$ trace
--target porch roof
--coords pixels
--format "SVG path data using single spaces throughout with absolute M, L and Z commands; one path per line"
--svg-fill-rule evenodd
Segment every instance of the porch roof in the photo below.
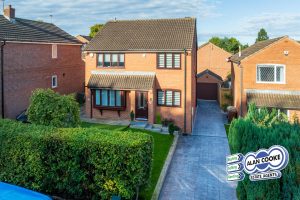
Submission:
M 300 109 L 300 91 L 289 91 L 269 90 L 246 90 L 247 97 L 247 101 L 248 103 L 252 103 L 252 102 L 256 104 L 256 106 L 261 107 L 283 108 L 288 109 Z
M 99 88 L 111 89 L 118 90 L 149 90 L 153 89 L 154 82 L 155 78 L 155 73 L 153 72 L 140 72 L 136 71 L 132 72 L 128 71 L 92 71 L 92 74 L 89 80 L 88 84 L 88 88 L 94 89 Z

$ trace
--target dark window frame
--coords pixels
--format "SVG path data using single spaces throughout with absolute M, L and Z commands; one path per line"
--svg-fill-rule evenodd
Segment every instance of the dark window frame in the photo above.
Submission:
M 157 106 L 166 107 L 181 107 L 181 103 L 182 97 L 181 90 L 171 89 L 157 89 L 156 96 L 157 94 L 157 99 L 156 97 L 157 101 L 156 99 Z M 171 91 L 172 93 L 172 105 L 166 105 L 166 93 L 167 91 Z M 179 92 L 180 96 L 180 105 L 174 105 L 175 100 L 175 96 L 174 94 L 175 92 Z M 164 98 L 164 104 L 159 104 L 158 99 L 158 94 L 159 92 L 163 92 Z
M 125 53 L 98 53 L 96 57 L 97 57 L 97 67 L 104 68 L 125 68 Z M 110 66 L 105 66 L 105 54 L 109 54 L 110 56 Z M 112 65 L 113 61 L 112 60 L 112 56 L 113 54 L 117 54 L 118 56 L 117 55 L 118 59 L 117 62 L 118 64 L 116 65 Z M 120 63 L 123 63 L 121 62 L 120 61 L 120 56 L 123 55 L 124 55 L 124 58 L 123 65 L 120 65 Z M 99 56 L 102 56 L 102 65 L 99 65 Z
M 164 53 L 157 53 L 156 58 L 157 56 L 156 62 L 157 60 L 157 65 L 156 63 L 157 69 L 164 69 L 177 70 L 181 70 L 181 53 L 174 53 L 166 52 Z M 167 68 L 167 54 L 172 54 L 172 66 L 171 68 Z M 162 54 L 164 55 L 164 67 L 160 67 L 159 64 L 159 55 Z M 176 54 L 179 55 L 179 65 L 180 63 L 179 67 L 175 67 L 175 59 L 174 55 Z
M 95 89 L 91 92 L 93 92 L 93 107 L 102 110 L 125 110 L 126 108 L 126 91 L 122 90 L 118 90 L 102 89 Z M 120 91 L 121 95 L 121 106 L 113 106 L 109 106 L 110 102 L 110 91 L 114 91 L 115 99 L 115 105 L 117 104 L 117 98 L 116 91 Z M 102 90 L 107 90 L 107 101 L 108 105 L 106 106 L 102 106 Z M 101 105 L 97 105 L 96 102 L 96 90 L 99 90 L 100 94 L 100 100 L 99 98 L 100 104 Z

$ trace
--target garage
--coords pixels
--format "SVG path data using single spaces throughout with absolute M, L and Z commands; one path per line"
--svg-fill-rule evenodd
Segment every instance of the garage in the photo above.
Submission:
M 204 71 L 198 74 L 197 75 L 197 99 L 212 100 L 218 100 L 218 85 L 222 83 L 223 82 L 222 78 L 213 72 L 207 69 L 207 70 Z
M 216 83 L 197 83 L 197 99 L 212 100 L 217 100 L 218 98 L 218 84 Z

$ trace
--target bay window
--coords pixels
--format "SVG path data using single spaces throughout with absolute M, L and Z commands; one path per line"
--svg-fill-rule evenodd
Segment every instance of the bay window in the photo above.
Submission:
M 160 106 L 178 107 L 182 106 L 181 105 L 181 92 L 177 90 L 157 90 L 157 105 Z
M 111 54 L 109 53 L 106 53 L 102 54 L 98 54 L 97 58 L 97 67 L 124 67 L 125 56 L 124 54 L 116 53 Z
M 284 65 L 268 64 L 260 64 L 258 65 L 257 66 L 257 73 L 256 82 L 259 83 L 285 83 L 285 67 Z
M 95 91 L 95 107 L 104 108 L 124 108 L 125 106 L 125 91 L 116 90 L 98 89 L 96 90 Z

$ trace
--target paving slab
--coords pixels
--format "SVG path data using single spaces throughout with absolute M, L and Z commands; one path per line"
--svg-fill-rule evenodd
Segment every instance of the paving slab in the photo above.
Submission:
M 203 199 L 208 200 L 237 200 L 235 191 L 236 183 L 226 181 L 226 156 L 230 154 L 228 143 L 224 126 L 226 122 L 226 116 L 220 109 L 217 102 L 200 100 L 198 104 L 196 119 L 194 128 L 191 136 L 179 136 L 178 143 L 175 152 L 162 189 L 159 199 L 164 200 L 199 200 Z

